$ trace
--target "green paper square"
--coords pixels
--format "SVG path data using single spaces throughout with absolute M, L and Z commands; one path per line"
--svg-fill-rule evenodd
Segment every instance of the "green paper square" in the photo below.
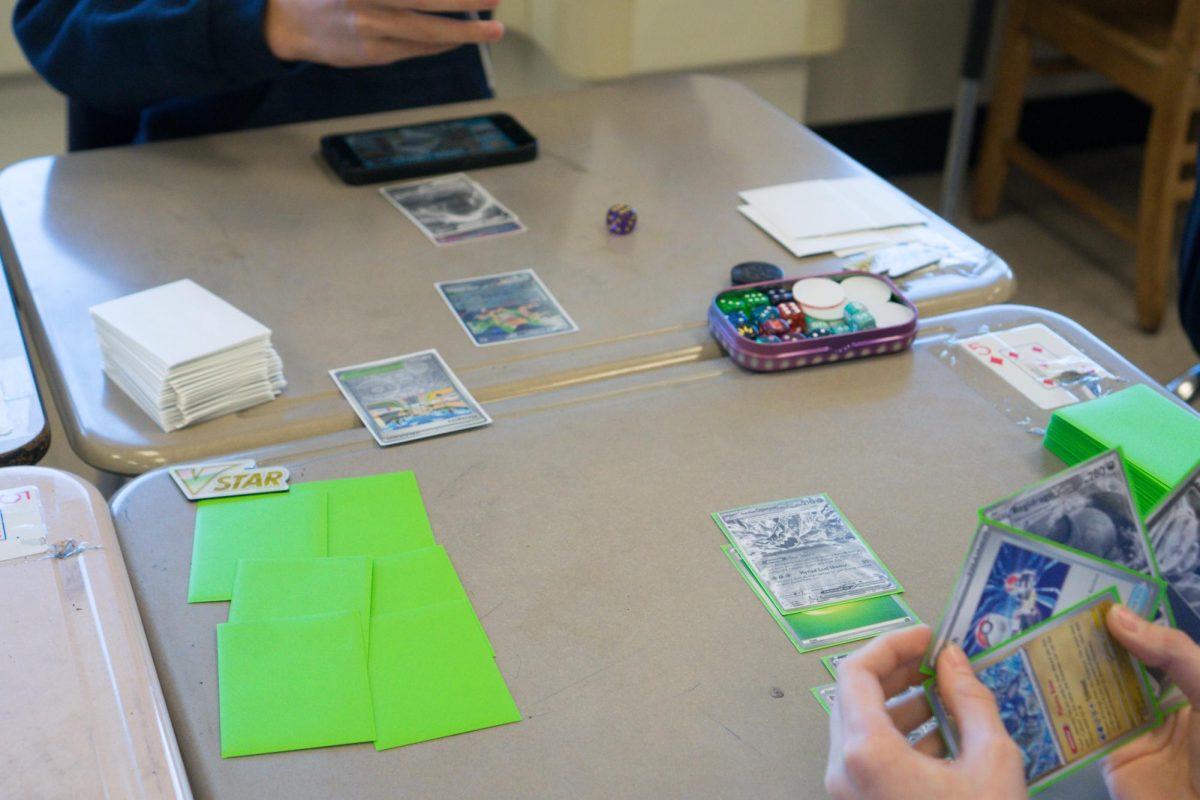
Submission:
M 324 495 L 287 493 L 202 501 L 198 503 L 187 602 L 227 601 L 231 598 L 238 560 L 253 559 L 321 557 L 326 556 L 327 505 Z
M 368 641 L 372 583 L 372 569 L 370 560 L 364 557 L 342 557 L 336 558 L 274 559 L 270 560 L 241 560 L 238 565 L 228 618 L 228 622 L 245 622 L 353 611 L 359 616 L 364 643 Z
M 395 554 L 374 559 L 372 589 L 371 615 L 375 616 L 399 612 L 450 601 L 468 601 L 467 595 L 444 549 L 440 545 Z
M 491 648 L 468 602 L 451 602 L 375 617 L 371 621 L 371 646 L 369 666 L 376 721 L 376 749 L 381 750 L 520 720 L 520 714 L 491 655 Z
M 217 625 L 217 637 L 221 756 L 229 757 L 371 741 L 375 731 L 365 648 L 357 615 L 351 611 L 333 614 Z
M 328 556 L 357 555 L 375 557 L 413 549 L 428 547 L 436 544 L 414 474 L 410 471 L 298 484 L 293 484 L 292 493 L 324 493 L 328 498 Z

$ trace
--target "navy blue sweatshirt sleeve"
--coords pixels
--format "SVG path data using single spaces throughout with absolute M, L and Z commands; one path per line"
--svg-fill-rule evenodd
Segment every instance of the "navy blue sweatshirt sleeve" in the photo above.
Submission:
M 1179 308 L 1181 323 L 1195 350 L 1200 353 L 1200 190 L 1198 190 L 1191 203 L 1186 218 L 1179 261 Z
M 19 0 L 14 10 L 13 29 L 32 66 L 57 90 L 87 105 L 112 112 L 131 112 L 169 98 L 204 96 L 241 89 L 255 83 L 285 75 L 291 67 L 275 58 L 266 44 L 262 28 L 265 0 Z

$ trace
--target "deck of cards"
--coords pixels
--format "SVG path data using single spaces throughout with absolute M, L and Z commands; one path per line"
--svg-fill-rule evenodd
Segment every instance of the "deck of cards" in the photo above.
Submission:
M 429 240 L 439 247 L 477 239 L 523 232 L 525 227 L 514 213 L 501 204 L 483 187 L 464 173 L 384 187 L 379 192 L 416 225 Z
M 904 590 L 828 496 L 823 494 L 770 502 L 714 513 L 713 518 L 730 543 L 724 549 L 730 561 L 798 651 L 804 652 L 854 641 L 919 622 L 913 611 L 898 596 Z
M 737 210 L 798 257 L 831 252 L 840 256 L 862 252 L 868 249 L 921 239 L 926 221 L 925 215 L 902 194 L 877 179 L 869 177 L 811 180 L 740 191 L 743 203 Z
M 185 279 L 92 306 L 90 312 L 97 333 L 106 374 L 166 432 L 269 401 L 285 388 L 281 361 L 271 344 L 271 330 L 191 280 Z

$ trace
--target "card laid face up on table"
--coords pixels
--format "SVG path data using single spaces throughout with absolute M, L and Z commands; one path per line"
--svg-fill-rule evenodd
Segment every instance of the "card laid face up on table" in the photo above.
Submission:
M 491 419 L 449 369 L 435 349 L 355 366 L 331 370 L 331 377 L 381 447 L 489 424 Z
M 917 615 L 903 600 L 899 594 L 884 595 L 851 601 L 810 611 L 802 610 L 782 615 L 774 602 L 731 544 L 722 547 L 732 564 L 798 651 L 802 653 L 855 641 L 919 623 Z
M 1046 326 L 1039 323 L 1011 329 L 982 334 L 961 340 L 958 345 L 989 371 L 1001 378 L 1042 409 L 1054 409 L 1098 396 L 1094 386 L 1097 381 L 1114 376 Z
M 900 592 L 902 588 L 825 494 L 737 508 L 712 514 L 718 525 L 770 595 L 781 613 L 786 614 L 803 609 L 814 609 L 847 601 Z
M 578 331 L 575 324 L 532 270 L 514 272 L 464 280 L 439 282 L 436 287 L 466 332 L 477 346 L 483 346 L 524 339 Z
M 442 246 L 488 237 L 523 232 L 525 228 L 516 215 L 500 203 L 484 188 L 465 174 L 458 174 L 380 188 L 380 192 L 412 221 L 435 245 Z

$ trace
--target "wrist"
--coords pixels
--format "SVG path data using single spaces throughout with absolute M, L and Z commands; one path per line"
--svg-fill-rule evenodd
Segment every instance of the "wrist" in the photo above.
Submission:
M 273 0 L 269 0 L 265 5 L 263 17 L 263 36 L 268 49 L 274 57 L 283 62 L 292 62 L 305 60 L 305 37 L 297 27 L 291 24 L 287 17 Z

